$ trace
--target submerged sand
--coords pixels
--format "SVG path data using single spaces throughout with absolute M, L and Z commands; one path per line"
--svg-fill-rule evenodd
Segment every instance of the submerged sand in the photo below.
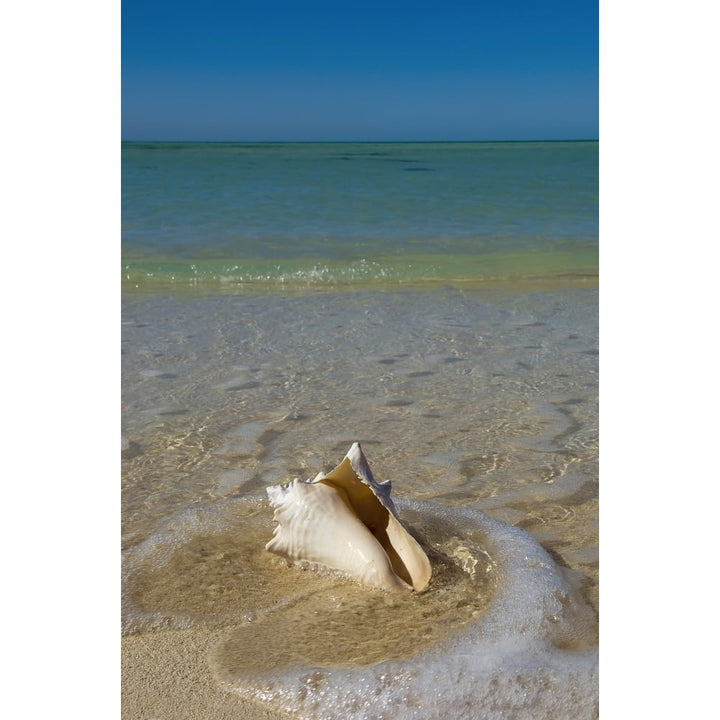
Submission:
M 398 496 L 452 509 L 472 508 L 530 533 L 559 565 L 577 572 L 585 600 L 598 611 L 597 345 L 597 294 L 593 291 L 487 295 L 446 290 L 419 296 L 370 294 L 289 298 L 236 297 L 203 299 L 127 298 L 123 311 L 123 533 L 130 628 L 122 641 L 122 717 L 126 720 L 257 718 L 287 718 L 278 705 L 260 704 L 220 681 L 211 664 L 214 648 L 226 642 L 243 613 L 259 604 L 254 594 L 245 593 L 225 562 L 228 555 L 218 517 L 228 518 L 237 507 L 237 526 L 248 530 L 240 498 L 263 497 L 265 486 L 297 476 L 309 477 L 336 464 L 354 439 L 362 441 L 378 479 L 392 479 Z M 173 531 L 179 554 L 163 559 L 163 585 L 147 569 Z M 251 545 L 261 550 L 272 530 L 269 514 Z M 222 546 L 206 548 L 209 528 Z M 244 560 L 239 542 L 232 559 Z

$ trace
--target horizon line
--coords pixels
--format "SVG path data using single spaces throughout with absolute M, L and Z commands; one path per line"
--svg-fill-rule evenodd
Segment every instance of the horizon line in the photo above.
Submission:
M 121 138 L 120 142 L 155 143 L 225 143 L 230 144 L 234 143 L 253 144 L 319 144 L 364 143 L 393 143 L 398 144 L 409 143 L 497 143 L 568 142 L 599 142 L 599 137 L 591 137 L 587 138 L 544 138 L 522 139 L 433 139 L 411 140 L 375 139 L 311 140 L 285 139 L 231 139 L 164 139 L 142 138 L 131 139 Z

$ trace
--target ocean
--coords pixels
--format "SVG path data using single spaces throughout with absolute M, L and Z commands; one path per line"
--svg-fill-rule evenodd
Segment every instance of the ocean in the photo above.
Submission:
M 251 700 L 263 708 L 303 718 L 595 718 L 598 714 L 598 148 L 597 142 L 537 143 L 123 143 L 122 154 L 122 461 L 123 643 L 158 642 L 179 632 L 212 639 L 203 661 L 219 690 Z M 427 591 L 400 596 L 362 587 L 338 574 L 289 565 L 264 549 L 275 527 L 265 488 L 332 469 L 358 440 L 378 481 L 391 480 L 399 516 L 428 550 L 434 575 Z M 152 713 L 151 700 L 125 699 L 126 718 Z
M 358 282 L 398 284 L 497 281 L 520 278 L 593 278 L 598 272 L 598 144 L 594 143 L 266 143 L 248 145 L 229 143 L 124 143 L 122 157 L 123 290 L 197 287 L 228 290 L 252 287 L 356 286 Z

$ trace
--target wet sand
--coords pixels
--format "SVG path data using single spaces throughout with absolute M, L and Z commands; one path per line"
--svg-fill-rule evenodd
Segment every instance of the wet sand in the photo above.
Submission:
M 212 676 L 207 659 L 209 651 L 221 638 L 224 633 L 197 629 L 153 632 L 123 637 L 122 643 L 122 718 L 130 720 L 282 720 L 289 716 L 242 697 L 231 691 L 225 691 Z

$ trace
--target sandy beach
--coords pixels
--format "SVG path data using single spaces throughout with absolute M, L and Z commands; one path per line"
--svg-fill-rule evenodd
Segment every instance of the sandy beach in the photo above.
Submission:
M 220 639 L 222 633 L 199 629 L 151 632 L 122 638 L 122 679 L 121 708 L 123 720 L 280 720 L 289 716 L 241 697 L 232 691 L 224 691 L 212 676 L 207 660 L 208 652 Z

